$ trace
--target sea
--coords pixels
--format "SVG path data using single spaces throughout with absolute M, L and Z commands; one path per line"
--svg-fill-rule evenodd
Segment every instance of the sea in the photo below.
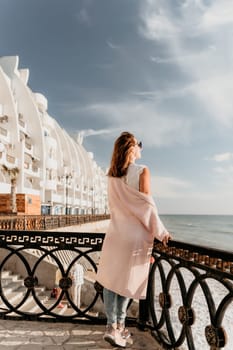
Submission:
M 233 251 L 233 215 L 160 215 L 160 218 L 167 229 L 173 236 L 174 240 L 192 244 L 198 245 L 209 248 L 213 248 L 231 252 Z

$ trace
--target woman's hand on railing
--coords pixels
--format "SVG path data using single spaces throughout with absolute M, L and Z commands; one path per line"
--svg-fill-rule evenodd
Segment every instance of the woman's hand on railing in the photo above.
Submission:
M 172 235 L 168 232 L 167 231 L 163 239 L 162 240 L 163 245 L 166 247 L 168 243 L 168 241 L 172 239 Z

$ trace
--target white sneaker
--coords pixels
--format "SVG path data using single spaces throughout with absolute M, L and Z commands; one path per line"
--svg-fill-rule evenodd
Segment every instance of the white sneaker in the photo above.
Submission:
M 125 339 L 128 344 L 132 345 L 133 343 L 132 335 L 128 329 L 126 328 L 125 328 L 124 324 L 117 324 L 117 328 L 119 331 L 123 339 Z
M 125 348 L 126 344 L 126 340 L 121 336 L 121 334 L 118 329 L 117 329 L 112 325 L 107 325 L 105 335 L 104 333 L 103 339 L 108 342 L 113 346 L 117 346 L 120 347 Z

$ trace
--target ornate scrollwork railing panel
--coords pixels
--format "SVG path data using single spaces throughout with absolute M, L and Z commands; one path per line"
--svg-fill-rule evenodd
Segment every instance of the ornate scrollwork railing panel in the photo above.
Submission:
M 101 294 L 94 289 L 95 275 L 97 270 L 98 256 L 102 246 L 104 234 L 84 233 L 40 232 L 18 231 L 6 231 L 0 233 L 0 318 L 15 318 L 39 320 L 47 319 L 65 321 L 73 321 L 88 320 L 95 323 L 104 322 Z M 75 264 L 81 266 L 84 273 L 84 282 L 81 287 L 81 302 L 79 306 L 71 296 L 71 287 L 73 282 L 70 273 Z M 18 280 L 17 278 L 9 284 L 11 276 L 6 274 L 8 270 L 12 271 L 22 276 Z M 51 291 L 56 283 L 59 294 L 54 298 L 51 297 Z M 42 284 L 48 287 L 46 289 L 42 288 Z
M 169 243 L 169 247 L 165 248 L 162 244 L 156 241 L 154 245 L 153 253 L 155 261 L 151 269 L 149 281 L 149 301 L 152 324 L 153 334 L 166 348 L 171 349 L 177 348 L 186 350 L 233 349 L 233 340 L 231 327 L 233 310 L 233 254 L 226 252 L 173 241 Z

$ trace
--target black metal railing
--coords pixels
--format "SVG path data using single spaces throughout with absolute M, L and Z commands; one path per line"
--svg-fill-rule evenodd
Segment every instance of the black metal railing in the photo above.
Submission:
M 1 231 L 0 236 L 0 318 L 55 321 L 105 323 L 101 293 L 101 289 L 96 288 L 95 277 L 98 266 L 98 261 L 104 237 L 104 233 L 83 233 L 19 231 Z M 179 242 L 172 240 L 166 248 L 159 242 L 155 241 L 153 251 L 154 261 L 151 266 L 149 278 L 147 303 L 149 311 L 148 318 L 143 318 L 147 312 L 142 312 L 137 318 L 128 320 L 132 322 L 142 324 L 152 331 L 152 335 L 167 349 L 201 350 L 233 349 L 232 323 L 233 305 L 233 254 L 227 252 Z M 76 262 L 82 265 L 84 270 L 84 282 L 81 289 L 81 302 L 78 307 L 71 297 L 70 292 L 72 281 L 69 274 Z M 59 286 L 60 293 L 56 298 L 52 298 L 51 291 L 57 282 Z M 22 277 L 12 280 L 8 270 Z M 56 279 L 57 271 L 61 272 L 60 277 Z M 64 308 L 58 308 L 61 302 Z M 47 286 L 44 290 L 41 285 Z
M 14 319 L 66 321 L 70 322 L 84 320 L 96 323 L 103 322 L 105 317 L 101 311 L 102 305 L 101 295 L 95 288 L 95 275 L 97 270 L 98 256 L 102 246 L 104 234 L 100 233 L 76 233 L 21 231 L 6 231 L 0 233 L 0 318 Z M 70 294 L 70 288 L 72 284 L 72 280 L 70 277 L 71 268 L 78 262 L 83 268 L 84 276 L 84 282 L 81 289 L 81 303 L 79 308 L 73 301 Z M 56 298 L 52 298 L 51 293 L 53 287 L 57 287 L 59 294 Z M 16 274 L 20 275 L 20 279 L 15 277 Z M 9 274 L 10 270 L 14 275 Z M 13 275 L 14 280 L 11 279 Z
M 0 216 L 0 230 L 49 230 L 67 226 L 77 225 L 81 225 L 81 224 L 109 219 L 109 214 L 87 214 L 83 215 L 26 215 L 10 216 L 12 215 L 6 216 Z
M 155 260 L 151 268 L 148 287 L 148 292 L 149 306 L 151 317 L 151 323 L 150 327 L 154 336 L 161 342 L 166 349 L 178 349 L 190 350 L 209 349 L 214 350 L 222 348 L 232 350 L 233 346 L 232 326 L 233 322 L 233 254 L 227 252 L 179 242 L 175 241 L 171 241 L 166 249 L 160 242 L 155 242 L 153 253 Z

